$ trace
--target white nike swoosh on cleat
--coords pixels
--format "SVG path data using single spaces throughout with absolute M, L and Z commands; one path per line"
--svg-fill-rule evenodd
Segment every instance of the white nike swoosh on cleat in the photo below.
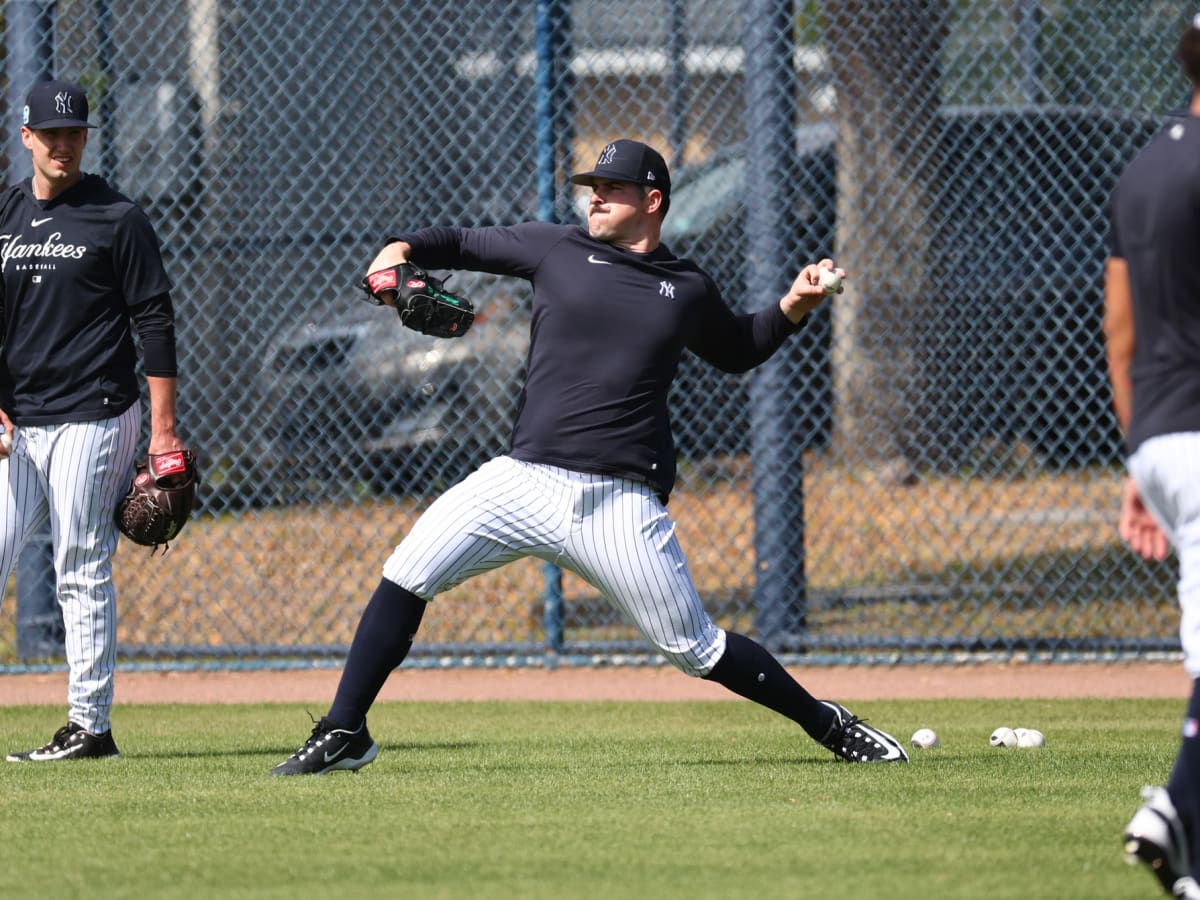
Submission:
M 593 264 L 608 265 L 612 265 L 611 261 L 607 261 L 595 258 L 594 254 L 589 254 L 588 258 L 588 262 Z
M 324 761 L 327 763 L 331 762 L 338 758 L 341 754 L 345 752 L 349 745 L 344 743 L 339 749 L 331 754 L 331 753 L 324 753 Z
M 31 220 L 31 227 L 37 227 L 41 225 L 51 221 L 53 217 L 48 217 L 40 219 L 35 219 Z
M 35 761 L 46 761 L 60 759 L 64 758 L 70 754 L 70 748 L 59 748 L 52 751 L 36 751 L 30 754 L 29 759 Z

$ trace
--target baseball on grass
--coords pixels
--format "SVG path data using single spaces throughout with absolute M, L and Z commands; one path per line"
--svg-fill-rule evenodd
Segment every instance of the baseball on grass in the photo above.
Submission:
M 822 267 L 819 269 L 819 282 L 821 286 L 826 294 L 836 293 L 841 289 L 842 283 L 842 277 L 834 270 Z
M 1016 747 L 1018 742 L 1015 732 L 1011 728 L 1005 727 L 999 727 L 993 731 L 988 742 L 994 747 Z
M 1035 748 L 1045 746 L 1045 739 L 1043 733 L 1036 729 L 1019 729 L 1018 740 L 1018 747 L 1025 748 Z
M 914 732 L 911 738 L 911 743 L 914 747 L 922 749 L 931 749 L 939 746 L 939 738 L 934 730 L 927 728 L 921 728 Z

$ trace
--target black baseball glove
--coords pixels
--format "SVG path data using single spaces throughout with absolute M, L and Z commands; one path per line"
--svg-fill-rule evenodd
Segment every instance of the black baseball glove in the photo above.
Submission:
M 116 524 L 121 533 L 137 544 L 157 548 L 175 538 L 186 523 L 194 507 L 199 476 L 194 455 L 189 449 L 159 454 L 150 454 L 145 462 L 138 462 L 129 492 L 119 503 L 115 514 Z
M 381 306 L 388 300 L 394 304 L 403 325 L 424 334 L 440 338 L 461 337 L 468 331 L 474 320 L 473 306 L 468 300 L 445 289 L 443 281 L 430 275 L 409 262 L 372 272 L 362 279 L 360 287 L 366 292 L 368 301 Z M 390 293 L 395 299 L 387 298 Z

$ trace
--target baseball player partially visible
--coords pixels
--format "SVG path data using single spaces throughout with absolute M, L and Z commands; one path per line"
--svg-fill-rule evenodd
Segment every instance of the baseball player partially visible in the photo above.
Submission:
M 141 426 L 141 406 L 133 328 L 140 336 L 150 397 L 151 453 L 186 449 L 176 433 L 176 353 L 173 309 L 157 238 L 143 211 L 99 176 L 83 173 L 81 166 L 89 132 L 87 97 L 76 83 L 53 80 L 36 83 L 27 95 L 20 134 L 33 162 L 33 176 L 0 194 L 0 303 L 3 344 L 0 353 L 0 421 L 12 447 L 0 447 L 0 584 L 6 582 L 29 535 L 49 521 L 58 601 L 63 613 L 68 674 L 68 721 L 43 747 L 7 755 L 11 762 L 43 762 L 119 756 L 110 723 L 117 640 L 117 613 L 111 566 L 118 539 L 113 513 L 130 483 Z
M 272 770 L 277 776 L 359 769 L 374 760 L 378 749 L 367 728 L 366 715 L 387 677 L 406 657 L 430 599 L 471 577 L 528 555 L 572 571 L 599 590 L 659 653 L 684 673 L 712 680 L 795 721 L 814 739 L 841 758 L 858 762 L 905 762 L 907 753 L 891 735 L 867 725 L 837 703 L 815 699 L 757 641 L 716 626 L 701 604 L 666 505 L 675 480 L 675 451 L 668 415 L 668 392 L 683 353 L 688 350 L 723 370 L 740 373 L 760 364 L 780 348 L 825 296 L 818 265 L 806 265 L 781 299 L 753 315 L 736 315 L 725 303 L 715 282 L 693 262 L 677 258 L 660 240 L 660 229 L 669 205 L 671 177 L 659 153 L 637 141 L 616 140 L 603 149 L 594 168 L 571 179 L 592 189 L 587 228 L 536 222 L 485 228 L 438 227 L 402 233 L 390 239 L 368 269 L 369 275 L 409 260 L 424 268 L 477 270 L 525 279 L 533 285 L 531 338 L 526 379 L 508 453 L 488 462 L 432 503 L 386 562 L 382 579 L 363 613 L 332 706 L 297 752 Z M 396 278 L 368 277 L 368 284 L 397 285 Z M 384 302 L 395 303 L 395 292 L 380 291 Z
M 1148 559 L 1163 560 L 1173 544 L 1179 560 L 1178 598 L 1181 611 L 1180 637 L 1192 689 L 1175 763 L 1165 786 L 1148 786 L 1123 835 L 1129 860 L 1145 862 L 1168 896 L 1200 899 L 1200 252 L 1200 36 L 1200 15 L 1178 41 L 1176 56 L 1192 86 L 1191 103 L 1185 115 L 1171 119 L 1125 169 L 1112 196 L 1110 250 L 1105 270 L 1105 332 L 1115 411 L 1126 436 L 1129 477 L 1124 488 L 1118 532 L 1136 553 Z

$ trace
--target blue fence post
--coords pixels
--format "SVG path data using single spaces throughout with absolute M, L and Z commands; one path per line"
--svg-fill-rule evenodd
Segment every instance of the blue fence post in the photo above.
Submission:
M 569 80 L 570 40 L 570 15 L 569 0 L 536 0 L 536 131 L 539 219 L 551 222 L 558 221 L 557 171 L 559 166 L 569 161 L 570 127 L 571 118 Z M 564 645 L 564 617 L 561 568 L 547 562 L 543 567 L 543 620 L 547 667 L 554 668 Z
M 790 187 L 795 185 L 796 76 L 793 65 L 794 14 L 792 0 L 746 0 L 745 46 L 746 140 L 747 258 L 746 294 L 753 309 L 785 294 L 802 261 L 792 258 L 794 220 Z M 756 564 L 755 602 L 757 635 L 764 644 L 777 649 L 800 646 L 806 626 L 805 525 L 802 453 L 791 412 L 794 381 L 790 376 L 791 362 L 786 346 L 753 374 L 750 390 Z
M 544 621 L 545 643 L 547 654 L 547 667 L 555 668 L 557 654 L 562 652 L 564 644 L 564 617 L 562 583 L 563 572 L 561 568 L 547 562 L 543 565 L 544 585 Z
M 668 60 L 667 83 L 668 133 L 668 151 L 664 154 L 673 169 L 682 161 L 685 142 L 687 138 L 688 78 L 685 60 L 688 36 L 685 0 L 668 0 L 668 33 L 667 38 Z
M 25 95 L 36 80 L 52 77 L 53 55 L 53 3 L 46 0 L 9 0 L 5 5 L 6 43 L 8 86 L 8 109 L 11 115 L 18 115 L 24 104 Z M 17 127 L 9 129 L 8 182 L 12 183 L 32 175 L 29 152 L 24 146 Z
M 17 652 L 21 661 L 63 655 L 64 633 L 61 610 L 57 601 L 49 523 L 30 536 L 17 565 Z M 8 80 L 8 110 L 15 111 L 22 109 L 26 92 L 36 80 L 53 76 L 54 3 L 43 0 L 9 0 L 5 7 Z M 13 127 L 9 147 L 9 182 L 13 183 L 31 175 L 28 151 L 24 148 L 17 129 Z

